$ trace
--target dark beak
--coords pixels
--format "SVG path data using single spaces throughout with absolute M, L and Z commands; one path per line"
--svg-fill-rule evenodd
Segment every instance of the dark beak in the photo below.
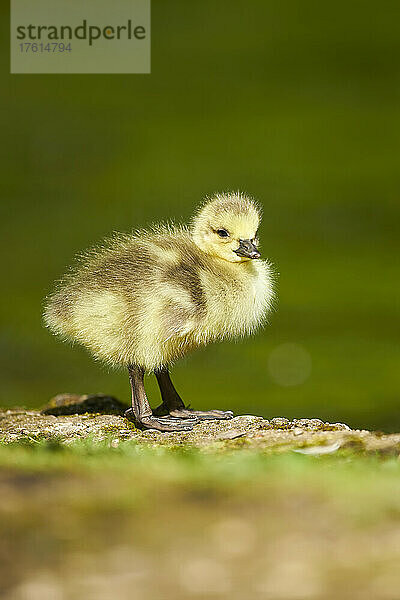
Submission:
M 233 251 L 239 256 L 244 257 L 252 259 L 256 259 L 260 258 L 260 253 L 255 245 L 249 240 L 239 240 L 239 244 L 240 244 L 238 249 Z

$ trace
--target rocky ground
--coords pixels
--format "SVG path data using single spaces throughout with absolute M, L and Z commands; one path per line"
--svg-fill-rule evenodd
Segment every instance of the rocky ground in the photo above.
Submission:
M 369 598 L 388 600 L 398 599 L 400 548 L 400 434 L 387 434 L 351 429 L 344 424 L 329 424 L 317 419 L 267 419 L 243 414 L 228 421 L 200 423 L 189 433 L 163 433 L 139 430 L 122 416 L 126 407 L 114 399 L 103 395 L 83 396 L 63 394 L 55 398 L 41 410 L 0 410 L 0 597 L 6 600 L 144 599 L 183 600 L 194 598 L 241 600 L 355 600 Z
M 183 433 L 161 433 L 154 430 L 141 431 L 122 416 L 127 407 L 114 398 L 100 394 L 79 396 L 71 394 L 62 394 L 51 400 L 41 411 L 20 409 L 0 411 L 0 440 L 5 443 L 46 440 L 68 444 L 75 440 L 89 438 L 95 441 L 99 441 L 112 437 L 114 445 L 124 441 L 133 441 L 147 446 L 180 447 L 196 448 L 211 451 L 220 448 L 244 448 L 275 452 L 283 452 L 291 450 L 308 454 L 321 454 L 334 452 L 340 448 L 374 454 L 398 454 L 400 450 L 400 434 L 385 434 L 363 430 L 353 430 L 343 423 L 327 423 L 317 419 L 295 419 L 291 421 L 282 417 L 267 420 L 261 417 L 250 415 L 240 415 L 226 421 L 203 421 L 196 425 L 192 431 Z

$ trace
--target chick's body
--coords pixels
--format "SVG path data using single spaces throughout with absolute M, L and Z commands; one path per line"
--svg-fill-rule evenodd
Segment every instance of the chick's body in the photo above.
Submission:
M 127 235 L 117 235 L 102 246 L 81 257 L 77 267 L 68 274 L 49 298 L 45 310 L 45 322 L 54 333 L 85 346 L 97 358 L 114 365 L 128 366 L 132 390 L 132 407 L 126 416 L 141 427 L 167 431 L 191 429 L 198 419 L 223 419 L 233 417 L 231 411 L 188 411 L 174 387 L 167 366 L 191 350 L 211 341 L 250 333 L 260 325 L 270 306 L 272 295 L 272 283 L 269 263 L 260 259 L 257 236 L 260 214 L 258 206 L 241 193 L 219 194 L 204 204 L 194 218 L 190 227 L 160 226 L 148 231 L 140 231 Z M 154 372 L 157 378 L 163 401 L 161 406 L 153 413 L 145 394 L 143 378 L 145 371 Z
M 46 312 L 46 320 L 50 328 L 62 335 L 87 347 L 96 357 L 114 365 L 138 364 L 150 371 L 173 362 L 190 350 L 213 340 L 249 333 L 260 324 L 271 299 L 271 278 L 269 264 L 261 260 L 231 263 L 221 258 L 204 253 L 194 242 L 190 230 L 183 228 L 161 228 L 154 231 L 143 231 L 130 235 L 116 236 L 104 247 L 88 254 L 78 268 L 61 283 L 60 289 L 51 297 Z

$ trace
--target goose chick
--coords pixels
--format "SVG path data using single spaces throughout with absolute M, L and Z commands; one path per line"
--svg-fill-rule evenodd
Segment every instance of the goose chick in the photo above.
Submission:
M 254 201 L 239 193 L 227 193 L 214 196 L 202 205 L 189 226 L 158 226 L 149 231 L 138 231 L 127 235 L 117 234 L 103 245 L 82 256 L 77 265 L 58 285 L 54 293 L 47 298 L 44 320 L 52 332 L 86 347 L 95 357 L 115 366 L 121 365 L 128 368 L 132 392 L 132 407 L 125 415 L 140 427 L 165 431 L 188 430 L 200 419 L 221 419 L 233 417 L 232 411 L 196 411 L 187 409 L 174 387 L 169 374 L 169 365 L 195 348 L 216 340 L 252 333 L 262 322 L 270 307 L 273 293 L 270 264 L 260 259 L 257 234 L 261 211 Z M 161 392 L 162 404 L 152 412 L 144 390 L 144 372 L 155 372 Z

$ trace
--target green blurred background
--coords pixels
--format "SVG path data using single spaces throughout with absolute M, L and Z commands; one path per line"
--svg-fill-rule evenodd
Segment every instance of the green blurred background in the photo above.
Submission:
M 257 197 L 264 206 L 262 249 L 279 271 L 279 299 L 269 327 L 252 339 L 212 346 L 189 357 L 175 367 L 175 381 L 185 400 L 196 407 L 231 408 L 238 412 L 290 417 L 313 417 L 390 431 L 399 429 L 399 272 L 398 261 L 400 93 L 400 6 L 398 2 L 353 2 L 209 0 L 198 2 L 152 0 L 152 75 L 9 75 L 8 7 L 1 3 L 1 253 L 5 267 L 1 300 L 1 406 L 40 406 L 58 392 L 106 392 L 128 401 L 130 391 L 125 373 L 111 372 L 92 361 L 85 351 L 62 344 L 45 331 L 41 322 L 42 299 L 75 255 L 114 230 L 125 230 L 172 217 L 187 221 L 199 199 L 215 191 L 241 189 Z M 159 403 L 154 383 L 149 381 L 149 391 L 153 404 Z

